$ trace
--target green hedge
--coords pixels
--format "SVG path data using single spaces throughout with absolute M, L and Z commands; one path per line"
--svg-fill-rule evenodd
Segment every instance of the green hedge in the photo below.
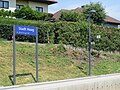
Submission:
M 8 40 L 12 40 L 13 29 L 13 25 L 23 25 L 34 26 L 38 27 L 39 41 L 41 43 L 48 43 L 48 39 L 47 34 L 49 35 L 50 41 L 51 42 L 52 42 L 54 41 L 50 38 L 54 37 L 51 35 L 52 33 L 49 34 L 49 32 L 52 32 L 53 28 L 52 30 L 53 26 L 53 23 L 46 22 L 42 21 L 25 20 L 17 19 L 1 18 L 0 19 L 0 38 L 3 38 Z M 19 41 L 24 41 L 35 42 L 35 38 L 34 36 L 30 36 L 16 35 L 16 40 Z
M 82 47 L 87 48 L 88 44 L 88 27 L 87 23 L 83 22 L 77 23 L 79 22 L 58 22 L 50 23 L 52 22 L 36 21 L 24 20 L 12 19 L 8 19 L 0 18 L 0 23 L 1 21 L 0 28 L 0 38 L 2 38 L 10 40 L 12 36 L 12 31 L 13 25 L 17 24 L 20 25 L 27 25 L 36 26 L 38 27 L 39 39 L 39 43 L 48 43 L 48 42 L 57 44 L 60 43 L 66 44 L 68 45 L 72 45 L 76 47 Z M 96 50 L 113 51 L 120 51 L 120 29 L 111 28 L 109 27 L 105 27 L 94 25 L 92 25 L 91 28 L 92 34 L 93 36 L 100 35 L 101 35 L 101 39 L 93 39 L 93 41 L 97 44 L 91 46 Z M 26 36 L 18 35 L 16 37 L 18 41 L 27 41 L 34 42 L 35 40 L 35 38 L 30 36 Z
M 58 43 L 63 42 L 64 44 L 68 44 L 78 47 L 80 46 L 81 47 L 87 48 L 88 44 L 87 41 L 88 43 L 88 27 L 87 23 L 76 23 L 78 22 L 74 23 L 62 22 L 57 22 L 59 23 L 55 23 L 55 33 L 56 37 L 55 38 L 56 42 L 54 43 Z M 100 40 L 95 38 L 91 40 L 96 43 L 94 44 L 96 45 L 92 45 L 93 48 L 97 50 L 112 51 L 120 51 L 120 29 L 118 29 L 110 27 L 105 27 L 94 25 L 91 26 L 91 30 L 92 36 L 102 35 L 101 36 Z

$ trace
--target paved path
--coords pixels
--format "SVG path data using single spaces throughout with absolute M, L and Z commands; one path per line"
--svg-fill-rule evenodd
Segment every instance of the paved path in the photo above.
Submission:
M 81 78 L 72 79 L 64 80 L 56 81 L 48 82 L 38 83 L 32 84 L 20 85 L 16 86 L 4 87 L 0 87 L 0 90 L 120 90 L 120 75 L 119 73 L 117 74 L 113 74 L 98 76 L 89 77 Z

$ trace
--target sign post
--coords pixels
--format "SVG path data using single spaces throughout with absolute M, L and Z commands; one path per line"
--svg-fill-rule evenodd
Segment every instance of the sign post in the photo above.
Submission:
M 13 81 L 15 86 L 16 82 L 16 43 L 15 42 L 16 40 L 15 35 L 16 37 L 15 30 L 15 24 L 13 27 Z
M 24 26 L 14 25 L 13 28 L 13 81 L 15 86 L 16 84 L 16 42 L 15 44 L 16 40 L 16 37 L 15 39 L 16 34 L 24 35 L 35 36 L 36 36 L 36 82 L 38 82 L 38 28 L 37 27 L 29 26 Z
M 38 82 L 38 28 L 36 28 L 36 82 Z

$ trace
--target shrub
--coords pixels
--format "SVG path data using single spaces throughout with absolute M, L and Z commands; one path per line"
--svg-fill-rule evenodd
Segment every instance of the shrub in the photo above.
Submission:
M 71 45 L 75 47 L 80 47 L 87 48 L 88 44 L 88 24 L 84 22 L 57 22 L 53 23 L 44 21 L 40 21 L 20 20 L 8 19 L 0 18 L 0 23 L 1 21 L 0 28 L 0 38 L 2 38 L 10 40 L 12 36 L 12 34 L 13 28 L 12 28 L 14 24 L 23 25 L 37 26 L 38 28 L 39 39 L 39 43 L 48 43 L 63 44 Z M 93 48 L 97 50 L 112 51 L 120 51 L 120 29 L 113 28 L 109 27 L 101 27 L 103 26 L 92 25 L 91 28 L 91 32 L 92 36 L 94 36 L 101 35 L 101 39 L 93 39 L 93 41 L 97 44 L 93 45 L 92 44 L 92 49 Z M 35 42 L 35 37 L 29 36 L 17 35 L 16 38 L 17 41 L 26 41 Z
M 61 21 L 71 21 L 72 22 L 83 21 L 84 18 L 83 18 L 82 14 L 81 14 L 77 12 L 69 11 L 65 11 L 67 12 L 62 12 L 60 18 Z
M 16 10 L 15 11 L 15 16 L 16 18 L 20 18 L 28 20 L 41 20 L 45 21 L 49 19 L 51 16 L 47 13 L 45 13 L 33 10 L 28 6 L 24 7 L 20 8 L 22 9 Z
M 29 20 L 29 19 L 32 20 L 34 16 L 34 13 L 32 9 L 28 6 L 24 7 L 20 8 L 22 9 L 15 10 L 15 17 L 17 18 L 21 18 Z
M 65 52 L 67 51 L 63 44 L 61 42 L 57 47 L 57 51 L 60 52 L 64 53 Z
M 0 11 L 0 16 L 3 17 L 14 17 L 14 12 L 9 11 L 11 10 L 6 10 L 2 9 Z
M 20 8 L 22 9 L 16 10 L 14 11 L 16 12 L 13 12 L 9 10 L 10 11 L 2 9 L 0 11 L 0 16 L 3 17 L 11 17 L 9 18 L 15 17 L 20 19 L 33 20 L 40 20 L 47 21 L 52 18 L 53 14 L 50 14 L 37 11 L 33 10 L 28 6 L 24 7 Z

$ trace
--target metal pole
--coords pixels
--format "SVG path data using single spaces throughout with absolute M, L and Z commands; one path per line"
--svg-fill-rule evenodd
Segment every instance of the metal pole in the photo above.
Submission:
M 38 82 L 38 28 L 36 28 L 36 82 Z
M 13 27 L 13 84 L 16 85 L 16 45 L 15 40 L 16 42 L 15 35 L 15 24 Z
M 88 54 L 89 66 L 89 76 L 92 76 L 92 69 L 91 56 L 91 35 L 90 22 L 90 14 L 89 12 L 88 23 Z

